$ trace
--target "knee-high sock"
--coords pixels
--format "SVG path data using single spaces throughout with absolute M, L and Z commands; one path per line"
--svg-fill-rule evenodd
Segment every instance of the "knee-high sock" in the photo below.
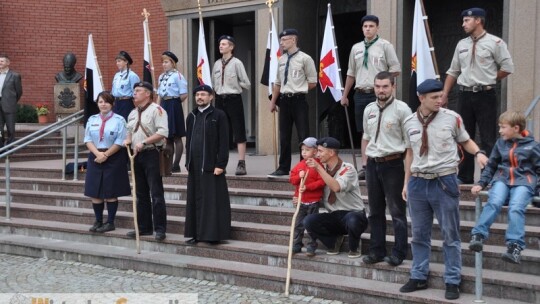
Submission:
M 113 201 L 111 202 L 107 202 L 108 219 L 107 222 L 110 223 L 114 223 L 115 218 L 118 207 L 118 201 Z
M 92 204 L 95 215 L 96 221 L 99 222 L 103 222 L 103 219 L 104 203 L 102 202 L 98 204 Z

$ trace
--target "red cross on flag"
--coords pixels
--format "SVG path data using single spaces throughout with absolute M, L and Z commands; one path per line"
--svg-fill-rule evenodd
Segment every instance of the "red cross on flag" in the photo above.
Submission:
M 336 45 L 333 29 L 333 25 L 331 9 L 331 5 L 329 3 L 323 41 L 320 59 L 319 70 L 319 83 L 322 91 L 325 92 L 327 88 L 329 89 L 336 102 L 341 100 L 342 95 L 342 84 L 338 59 L 336 53 L 337 46 Z

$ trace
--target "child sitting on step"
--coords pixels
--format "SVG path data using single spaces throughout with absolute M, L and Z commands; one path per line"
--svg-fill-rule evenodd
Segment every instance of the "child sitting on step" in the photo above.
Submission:
M 508 251 L 502 255 L 502 260 L 519 265 L 522 251 L 525 247 L 525 211 L 527 206 L 531 201 L 537 187 L 538 177 L 540 173 L 540 146 L 525 129 L 526 119 L 522 113 L 511 111 L 507 111 L 499 116 L 499 132 L 500 136 L 493 149 L 488 162 L 481 175 L 480 182 L 472 187 L 471 192 L 475 195 L 489 184 L 491 184 L 488 201 L 483 209 L 479 219 L 472 231 L 472 237 L 468 249 L 477 252 L 483 251 L 483 241 L 488 238 L 489 229 L 505 203 L 509 198 L 508 211 L 508 225 L 505 238 Z
M 313 168 L 309 168 L 306 164 L 306 159 L 315 158 L 317 151 L 317 139 L 313 137 L 308 137 L 300 144 L 302 160 L 290 171 L 290 183 L 295 186 L 295 192 L 293 198 L 293 203 L 295 207 L 298 202 L 298 198 L 300 191 L 302 194 L 302 199 L 298 215 L 296 219 L 294 235 L 293 253 L 300 253 L 303 246 L 304 229 L 303 220 L 307 215 L 312 214 L 319 213 L 319 203 L 322 197 L 325 183 L 317 171 Z M 310 257 L 315 256 L 315 251 L 317 248 L 317 242 L 315 238 L 310 235 L 311 239 L 307 247 L 306 255 Z M 301 179 L 305 176 L 306 172 L 309 172 L 305 181 L 303 188 L 300 188 Z

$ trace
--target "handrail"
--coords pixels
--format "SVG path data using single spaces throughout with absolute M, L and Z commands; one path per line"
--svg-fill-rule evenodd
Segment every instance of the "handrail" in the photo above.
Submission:
M 535 108 L 540 100 L 540 95 L 539 95 L 535 97 L 531 102 L 524 113 L 525 118 L 526 116 L 527 122 L 527 130 L 528 130 L 534 134 L 535 130 L 533 129 L 535 128 L 534 123 L 534 119 L 532 119 L 528 116 L 532 115 L 533 112 Z
M 9 144 L 1 148 L 0 149 L 0 159 L 5 157 L 5 180 L 6 188 L 5 192 L 6 198 L 6 219 L 10 219 L 11 194 L 10 183 L 11 174 L 10 173 L 10 161 L 9 156 L 31 144 L 36 141 L 41 139 L 50 134 L 59 130 L 63 129 L 62 154 L 63 159 L 62 174 L 62 179 L 65 180 L 65 175 L 66 157 L 67 151 L 66 146 L 67 128 L 68 126 L 79 122 L 84 116 L 84 110 L 81 110 L 64 118 L 46 127 L 32 133 Z M 79 132 L 77 123 L 77 129 L 75 133 L 74 152 L 74 180 L 77 179 Z

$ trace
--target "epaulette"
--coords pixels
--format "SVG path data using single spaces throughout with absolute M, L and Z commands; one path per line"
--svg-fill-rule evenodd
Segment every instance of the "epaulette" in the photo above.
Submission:
M 339 175 L 342 176 L 351 168 L 348 166 L 347 166 L 339 172 Z
M 404 123 L 410 120 L 415 117 L 416 117 L 416 112 L 413 112 L 413 113 L 405 118 L 403 122 Z

